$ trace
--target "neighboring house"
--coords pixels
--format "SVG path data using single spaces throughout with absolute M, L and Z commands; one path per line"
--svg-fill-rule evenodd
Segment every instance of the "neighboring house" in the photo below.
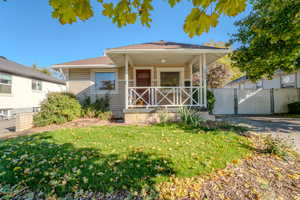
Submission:
M 243 76 L 230 82 L 223 87 L 227 88 L 231 88 L 248 89 L 256 89 L 261 88 L 265 89 L 280 88 L 300 88 L 300 71 L 296 71 L 296 72 L 288 74 L 280 72 L 276 73 L 271 80 L 265 79 L 258 80 L 257 82 L 253 82 L 248 79 L 247 76 Z
M 110 96 L 110 104 L 114 117 L 124 117 L 126 121 L 140 121 L 151 120 L 159 115 L 155 112 L 161 108 L 168 108 L 168 112 L 176 113 L 177 108 L 185 106 L 191 106 L 200 107 L 204 109 L 207 107 L 206 96 L 206 76 L 207 68 L 211 63 L 230 52 L 225 48 L 219 48 L 206 46 L 162 41 L 146 43 L 107 49 L 105 53 L 106 56 L 57 64 L 53 66 L 54 69 L 62 71 L 64 73 L 67 83 L 67 90 L 75 94 L 82 99 L 89 97 L 93 101 L 106 95 Z M 197 69 L 203 80 L 197 83 L 192 83 L 193 77 L 193 68 Z
M 32 68 L 26 67 L 22 65 L 6 59 L 5 57 L 0 57 L 0 116 L 8 116 L 16 113 L 25 112 L 31 112 L 37 109 L 40 105 L 40 104 L 46 97 L 49 92 L 61 92 L 66 90 L 65 82 L 52 77 L 47 75 Z

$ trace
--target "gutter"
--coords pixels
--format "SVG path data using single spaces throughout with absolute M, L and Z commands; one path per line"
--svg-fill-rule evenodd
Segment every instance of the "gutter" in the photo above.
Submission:
M 100 64 L 95 64 L 93 65 L 53 65 L 49 68 L 56 69 L 64 69 L 79 68 L 115 68 L 118 66 L 109 64 L 104 64 L 98 65 Z
M 137 54 L 148 53 L 181 53 L 185 54 L 202 53 L 225 53 L 223 54 L 231 53 L 232 51 L 228 49 L 107 49 L 106 51 L 105 49 L 105 54 L 111 54 L 116 53 L 120 54 L 133 53 Z

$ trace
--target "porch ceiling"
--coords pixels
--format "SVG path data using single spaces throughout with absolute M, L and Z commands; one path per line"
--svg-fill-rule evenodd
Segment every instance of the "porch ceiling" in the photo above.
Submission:
M 173 65 L 186 64 L 192 61 L 193 59 L 202 54 L 196 53 L 198 54 L 192 53 L 182 53 L 178 52 L 174 53 L 162 53 L 151 52 L 147 53 L 126 53 L 129 57 L 131 64 L 136 65 L 141 65 L 148 66 L 160 64 Z M 125 53 L 121 53 L 109 52 L 107 54 L 114 63 L 119 66 L 124 66 L 125 64 Z M 216 53 L 206 53 L 207 66 L 214 62 L 218 59 L 226 55 L 226 53 L 220 52 Z

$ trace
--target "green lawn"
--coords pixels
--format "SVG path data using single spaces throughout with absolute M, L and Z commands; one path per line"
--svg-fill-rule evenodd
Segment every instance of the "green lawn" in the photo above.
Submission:
M 242 158 L 250 153 L 247 139 L 229 131 L 216 131 L 200 132 L 175 123 L 166 125 L 140 126 L 104 126 L 75 129 L 67 129 L 0 141 L 0 184 L 18 184 L 29 187 L 33 190 L 41 190 L 47 193 L 62 195 L 82 189 L 87 190 L 96 190 L 106 193 L 125 189 L 138 192 L 145 188 L 153 188 L 156 183 L 168 180 L 170 176 L 183 177 L 189 177 L 209 173 L 216 169 L 225 167 L 229 162 Z

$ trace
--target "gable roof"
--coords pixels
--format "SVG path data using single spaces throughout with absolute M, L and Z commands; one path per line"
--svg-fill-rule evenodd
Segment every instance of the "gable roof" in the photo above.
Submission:
M 172 42 L 161 40 L 160 41 L 145 43 L 130 45 L 113 48 L 109 48 L 109 50 L 118 49 L 227 49 L 225 48 L 220 48 L 202 45 L 191 44 L 183 43 Z
M 174 49 L 184 50 L 188 49 L 193 50 L 219 50 L 223 51 L 224 50 L 229 50 L 226 48 L 221 48 L 202 45 L 189 44 L 185 43 L 167 42 L 168 41 L 159 40 L 161 41 L 154 42 L 144 43 L 124 46 L 113 48 L 106 49 L 106 54 L 107 52 L 108 56 L 104 56 L 84 59 L 67 62 L 56 64 L 51 67 L 55 69 L 60 68 L 71 68 L 92 67 L 96 67 L 105 68 L 116 67 L 117 63 L 112 60 L 113 59 L 109 53 L 112 51 L 117 50 L 115 51 L 130 50 L 136 51 L 143 50 L 153 50 Z
M 101 57 L 91 58 L 79 60 L 73 61 L 57 64 L 55 65 L 71 65 L 69 66 L 74 65 L 72 66 L 77 65 L 113 65 L 113 64 L 112 60 L 108 57 L 107 56 L 103 56 Z
M 24 77 L 31 78 L 44 81 L 61 84 L 65 85 L 65 81 L 60 80 L 53 77 L 45 74 L 34 69 L 30 67 L 27 67 L 12 61 L 8 60 L 3 57 L 0 57 L 0 72 L 2 72 L 19 76 Z

